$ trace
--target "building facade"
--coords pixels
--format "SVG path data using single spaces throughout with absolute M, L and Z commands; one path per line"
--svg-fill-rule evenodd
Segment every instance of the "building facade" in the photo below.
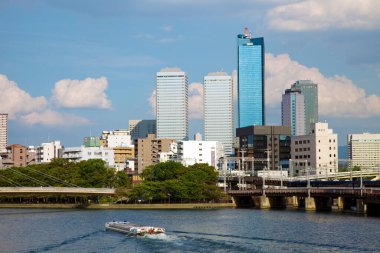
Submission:
M 234 127 L 233 106 L 233 98 L 232 77 L 223 72 L 217 72 L 211 73 L 204 77 L 203 107 L 204 113 L 204 132 L 206 141 L 217 141 L 223 144 L 224 150 L 227 155 L 233 154 L 233 149 L 234 135 L 233 131 Z
M 281 106 L 282 110 L 282 126 L 291 126 L 291 135 L 295 136 L 298 135 L 306 135 L 305 122 L 305 111 L 304 96 L 300 90 L 293 89 L 287 89 L 282 96 L 282 102 Z
M 90 137 L 85 137 L 83 141 L 83 145 L 86 147 L 99 147 L 100 145 L 100 138 L 96 136 L 88 136 Z
M 188 79 L 186 73 L 177 68 L 167 68 L 157 72 L 156 79 L 156 108 L 157 130 L 157 138 L 160 139 L 165 138 L 179 140 L 188 140 Z
M 351 168 L 358 167 L 365 169 L 369 169 L 380 168 L 380 134 L 362 133 L 364 134 L 349 134 L 347 138 L 348 152 L 349 164 Z
M 155 134 L 149 134 L 146 138 L 138 139 L 135 145 L 135 158 L 137 161 L 137 168 L 139 175 L 145 167 L 159 163 L 159 153 L 164 152 L 169 152 L 172 146 L 171 144 L 177 141 L 174 139 L 162 139 L 156 138 Z
M 132 140 L 135 140 L 141 138 L 145 138 L 149 135 L 147 134 L 156 134 L 156 120 L 129 120 L 129 130 Z
M 250 126 L 242 128 L 236 128 L 236 136 L 238 139 L 237 144 L 238 142 L 237 156 L 242 157 L 242 156 L 247 157 L 254 158 L 254 164 L 248 163 L 249 168 L 251 168 L 256 171 L 265 170 L 280 170 L 282 169 L 287 170 L 289 166 L 289 159 L 291 158 L 290 153 L 291 133 L 290 127 L 286 126 Z
M 108 167 L 117 168 L 115 165 L 114 158 L 114 150 L 111 148 L 101 146 L 99 147 L 88 147 L 82 146 L 80 147 L 72 147 L 64 148 L 62 152 L 62 158 L 68 159 L 69 161 L 74 162 L 85 161 L 91 159 L 100 159 L 104 161 Z
M 29 155 L 27 147 L 17 144 L 13 144 L 6 147 L 6 151 L 0 153 L 0 168 L 15 167 L 24 167 L 30 164 L 28 162 Z
M 238 123 L 240 128 L 253 125 L 265 125 L 265 82 L 264 78 L 265 74 L 265 57 L 264 38 L 252 38 L 248 28 L 245 28 L 244 33 L 237 36 L 238 46 L 238 71 L 237 75 L 238 83 Z
M 295 175 L 304 175 L 308 173 L 312 175 L 326 175 L 336 173 L 338 172 L 338 138 L 337 134 L 333 133 L 333 130 L 328 128 L 328 123 L 315 123 L 311 125 L 311 133 L 307 135 L 292 137 L 291 146 L 291 172 Z
M 6 150 L 7 145 L 8 125 L 8 114 L 2 113 L 0 113 L 0 152 L 5 152 Z
M 225 155 L 224 152 L 223 146 L 220 142 L 214 141 L 178 141 L 178 161 L 180 161 L 186 166 L 192 165 L 196 163 L 206 163 L 211 166 L 217 168 L 218 164 L 218 160 Z
M 62 154 L 62 150 L 63 148 L 61 145 L 60 141 L 52 141 L 54 142 L 46 143 L 42 143 L 41 146 L 37 147 L 36 154 L 36 162 L 39 163 L 50 163 L 52 159 L 56 158 L 60 158 Z
M 318 86 L 310 80 L 298 80 L 300 81 L 296 81 L 291 87 L 291 90 L 299 90 L 304 97 L 305 111 L 305 134 L 309 134 L 311 131 L 311 124 L 317 123 L 318 121 Z

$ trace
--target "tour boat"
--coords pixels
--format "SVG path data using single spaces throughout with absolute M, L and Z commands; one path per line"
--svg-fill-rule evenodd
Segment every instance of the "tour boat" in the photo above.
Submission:
M 106 230 L 110 230 L 122 233 L 134 236 L 141 236 L 166 233 L 164 228 L 149 226 L 144 226 L 124 221 L 113 221 L 111 222 L 106 222 L 105 224 L 105 228 Z

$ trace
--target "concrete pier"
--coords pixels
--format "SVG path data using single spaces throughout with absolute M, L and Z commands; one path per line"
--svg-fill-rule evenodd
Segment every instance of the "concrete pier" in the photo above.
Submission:
M 305 200 L 305 211 L 316 211 L 316 207 L 315 198 L 311 197 L 306 197 Z
M 357 199 L 356 202 L 356 209 L 357 213 L 362 214 L 366 214 L 367 212 L 367 204 L 364 203 L 363 199 Z
M 344 210 L 344 202 L 342 197 L 338 197 L 333 199 L 331 208 L 333 211 L 340 212 Z

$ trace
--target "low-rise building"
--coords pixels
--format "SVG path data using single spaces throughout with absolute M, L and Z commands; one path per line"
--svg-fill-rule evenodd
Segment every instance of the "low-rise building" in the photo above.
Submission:
M 333 133 L 333 130 L 328 128 L 328 123 L 315 123 L 311 125 L 311 133 L 307 135 L 297 136 L 293 136 L 291 142 L 291 173 L 295 175 L 303 174 L 307 173 L 321 175 L 325 175 L 338 172 L 338 138 L 337 134 Z
M 178 161 L 180 161 L 186 166 L 192 165 L 196 163 L 205 163 L 216 168 L 218 164 L 218 160 L 225 155 L 223 146 L 220 142 L 216 141 L 197 141 L 178 141 Z
M 380 134 L 362 133 L 364 134 L 349 134 L 347 138 L 348 152 L 349 164 L 351 168 L 358 167 L 363 169 L 367 169 L 380 168 Z
M 46 143 L 42 143 L 41 146 L 37 147 L 36 154 L 36 162 L 39 163 L 50 163 L 52 159 L 56 158 L 60 158 L 61 156 L 62 151 L 63 147 L 60 142 L 61 141 L 54 141 L 52 142 Z
M 62 152 L 62 158 L 68 159 L 68 160 L 72 162 L 76 162 L 83 161 L 91 159 L 99 159 L 104 160 L 108 167 L 114 167 L 115 169 L 114 155 L 114 151 L 112 148 L 102 147 L 103 146 L 97 147 L 88 147 L 83 146 L 79 147 L 69 147 L 65 148 Z

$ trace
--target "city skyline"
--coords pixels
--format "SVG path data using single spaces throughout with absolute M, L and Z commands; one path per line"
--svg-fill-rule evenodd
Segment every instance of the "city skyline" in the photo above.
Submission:
M 378 4 L 373 1 L 328 3 L 324 1 L 310 1 L 323 10 L 316 20 L 314 15 L 299 15 L 307 10 L 306 0 L 292 3 L 274 2 L 223 2 L 216 7 L 211 3 L 182 1 L 176 4 L 168 2 L 142 5 L 117 1 L 107 3 L 107 9 L 99 0 L 89 5 L 84 2 L 71 3 L 39 1 L 7 1 L 0 4 L 0 33 L 3 38 L 0 43 L 0 97 L 2 101 L 1 113 L 8 113 L 8 143 L 18 143 L 24 145 L 35 145 L 59 138 L 66 147 L 80 145 L 84 136 L 107 129 L 127 129 L 129 119 L 154 119 L 151 96 L 155 87 L 155 73 L 163 67 L 178 66 L 189 75 L 189 93 L 190 137 L 196 132 L 202 132 L 201 110 L 202 84 L 203 77 L 208 72 L 220 69 L 230 74 L 237 69 L 236 34 L 240 33 L 245 26 L 253 28 L 253 36 L 265 37 L 266 47 L 266 125 L 281 125 L 281 93 L 297 80 L 311 79 L 319 85 L 319 103 L 320 121 L 328 121 L 331 128 L 340 135 L 338 144 L 345 145 L 347 133 L 379 132 L 380 114 L 380 49 L 375 45 L 379 36 L 380 22 L 372 12 L 379 12 Z M 337 4 L 344 15 L 331 18 L 330 12 Z M 213 16 L 204 11 L 211 7 L 216 8 Z M 361 11 L 353 14 L 351 8 L 354 4 Z M 363 21 L 347 23 L 344 16 L 350 17 L 350 20 Z

